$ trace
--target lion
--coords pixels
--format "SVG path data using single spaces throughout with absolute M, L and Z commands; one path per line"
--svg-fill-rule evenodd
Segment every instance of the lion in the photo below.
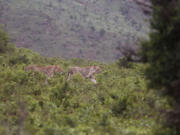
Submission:
M 78 73 L 80 73 L 83 77 L 87 79 L 90 78 L 91 82 L 94 82 L 92 83 L 97 84 L 97 82 L 94 76 L 96 74 L 100 72 L 101 70 L 102 69 L 98 66 L 94 66 L 82 67 L 75 66 L 77 67 L 73 67 L 69 69 L 68 76 L 68 80 L 67 78 L 68 82 L 70 80 L 72 75 Z
M 48 80 L 49 79 L 54 76 L 54 75 L 56 72 L 59 73 L 63 73 L 63 71 L 60 66 L 56 65 L 41 66 L 34 65 L 30 65 L 26 67 L 26 71 L 33 71 L 33 74 L 37 71 L 42 73 L 46 75 L 46 85 Z

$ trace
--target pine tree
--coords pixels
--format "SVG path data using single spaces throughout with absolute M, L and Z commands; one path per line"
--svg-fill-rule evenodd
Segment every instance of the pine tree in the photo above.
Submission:
M 180 87 L 178 87 L 178 83 L 180 82 L 180 0 L 152 0 L 152 2 L 154 6 L 153 13 L 153 17 L 151 23 L 152 32 L 150 34 L 150 39 L 148 42 L 144 42 L 143 46 L 141 47 L 147 52 L 143 52 L 146 57 L 147 61 L 151 64 L 147 71 L 148 78 L 151 80 L 151 86 L 158 88 L 161 88 L 165 86 L 166 88 L 170 90 L 169 93 L 170 94 L 179 102 L 180 90 L 179 92 Z
M 153 16 L 151 22 L 151 28 L 152 30 L 150 34 L 150 40 L 144 42 L 143 41 L 141 53 L 142 51 L 142 56 L 144 60 L 148 62 L 150 66 L 147 70 L 147 76 L 150 80 L 150 86 L 157 89 L 165 89 L 166 94 L 172 96 L 175 102 L 174 107 L 175 108 L 173 112 L 167 117 L 169 117 L 168 122 L 170 122 L 171 126 L 174 129 L 172 134 L 179 134 L 180 132 L 180 131 L 175 129 L 180 129 L 180 111 L 176 106 L 180 104 L 180 48 L 180 0 L 152 0 L 153 8 Z

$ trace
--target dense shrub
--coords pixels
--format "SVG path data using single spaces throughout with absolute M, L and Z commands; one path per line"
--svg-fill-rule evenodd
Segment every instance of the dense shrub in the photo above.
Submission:
M 149 62 L 150 66 L 147 71 L 148 78 L 151 79 L 151 85 L 155 87 L 165 87 L 169 88 L 170 91 L 169 91 L 171 95 L 177 97 L 177 98 L 174 99 L 180 99 L 178 98 L 180 93 L 177 92 L 175 87 L 173 87 L 173 83 L 175 82 L 179 82 L 179 78 L 180 56 L 179 54 L 180 50 L 179 44 L 180 34 L 180 29 L 179 25 L 180 21 L 180 14 L 179 16 L 180 11 L 179 0 L 159 0 L 157 1 L 153 0 L 154 9 L 152 22 L 151 23 L 152 31 L 150 34 L 150 40 L 148 41 L 144 41 L 142 44 L 142 51 L 144 59 L 144 60 Z
M 155 116 L 159 117 L 156 106 L 160 109 L 165 107 L 166 100 L 156 95 L 155 92 L 147 90 L 146 81 L 144 77 L 144 70 L 147 65 L 131 63 L 131 68 L 122 67 L 120 69 L 118 63 L 106 64 L 102 64 L 97 62 L 85 61 L 76 59 L 70 60 L 65 60 L 58 58 L 44 58 L 37 54 L 29 50 L 21 48 L 17 48 L 12 52 L 0 53 L 3 64 L 0 64 L 0 115 L 0 134 L 5 135 L 55 135 L 59 134 L 66 135 L 92 134 L 96 135 L 103 134 L 113 135 L 122 134 L 122 135 L 135 134 L 140 135 L 151 134 L 153 127 L 161 124 L 155 122 Z M 102 72 L 96 75 L 97 83 L 99 84 L 95 85 L 88 79 L 83 78 L 80 74 L 73 75 L 71 80 L 67 82 L 67 76 L 68 68 L 74 66 L 86 66 L 88 65 L 97 65 L 102 68 Z M 39 72 L 26 72 L 25 69 L 28 64 L 47 65 L 60 65 L 66 73 L 62 74 L 55 74 L 52 78 L 48 80 L 48 84 L 45 84 L 46 76 Z M 151 107 L 153 103 L 154 108 Z
M 152 0 L 153 8 L 153 17 L 151 21 L 151 26 L 152 30 L 150 34 L 150 40 L 142 43 L 142 48 L 141 53 L 144 60 L 149 63 L 149 67 L 147 69 L 146 73 L 147 77 L 150 81 L 149 86 L 158 89 L 164 89 L 163 93 L 167 95 L 172 97 L 174 101 L 173 106 L 174 106 L 174 110 L 167 113 L 167 121 L 165 125 L 172 128 L 171 132 L 167 132 L 167 134 L 178 135 L 180 134 L 180 111 L 179 107 L 180 101 L 180 73 L 180 36 L 180 0 Z M 156 133 L 161 135 L 161 132 Z M 166 134 L 163 131 L 162 134 Z
M 23 64 L 29 64 L 29 60 L 26 55 L 21 55 L 19 56 L 13 56 L 9 58 L 9 63 L 10 65 Z
M 126 57 L 122 57 L 124 58 L 119 59 L 118 64 L 120 68 L 122 67 L 127 68 L 131 68 L 132 67 L 132 63 L 129 61 L 128 60 Z

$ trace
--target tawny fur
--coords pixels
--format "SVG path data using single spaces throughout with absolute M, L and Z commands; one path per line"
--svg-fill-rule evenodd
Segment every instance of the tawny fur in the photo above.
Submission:
M 101 68 L 99 66 L 95 66 L 81 67 L 76 67 L 78 66 L 70 68 L 69 72 L 68 73 L 68 80 L 70 80 L 72 75 L 78 73 L 80 73 L 83 77 L 87 79 L 87 78 L 91 78 L 90 79 L 95 85 L 97 83 L 95 77 L 93 76 L 101 71 Z
M 56 65 L 42 66 L 32 65 L 30 65 L 26 67 L 26 71 L 33 71 L 33 72 L 37 71 L 45 74 L 46 76 L 46 82 L 47 84 L 47 80 L 51 78 L 52 76 L 53 78 L 53 76 L 56 72 L 61 73 L 63 73 L 63 71 L 60 66 Z

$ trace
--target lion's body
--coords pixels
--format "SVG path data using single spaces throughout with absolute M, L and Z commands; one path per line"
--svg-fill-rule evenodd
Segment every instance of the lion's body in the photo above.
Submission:
M 33 71 L 33 72 L 37 71 L 42 73 L 46 75 L 47 79 L 50 79 L 56 72 L 61 73 L 64 71 L 59 67 L 61 66 L 54 65 L 44 66 L 30 65 L 26 67 L 26 71 Z
M 78 73 L 79 73 L 85 78 L 90 78 L 93 83 L 96 84 L 96 81 L 94 76 L 95 74 L 100 72 L 100 70 L 101 70 L 99 66 L 95 66 L 81 67 L 76 67 L 78 66 L 70 68 L 69 72 L 68 73 L 68 80 L 70 80 L 72 75 Z

